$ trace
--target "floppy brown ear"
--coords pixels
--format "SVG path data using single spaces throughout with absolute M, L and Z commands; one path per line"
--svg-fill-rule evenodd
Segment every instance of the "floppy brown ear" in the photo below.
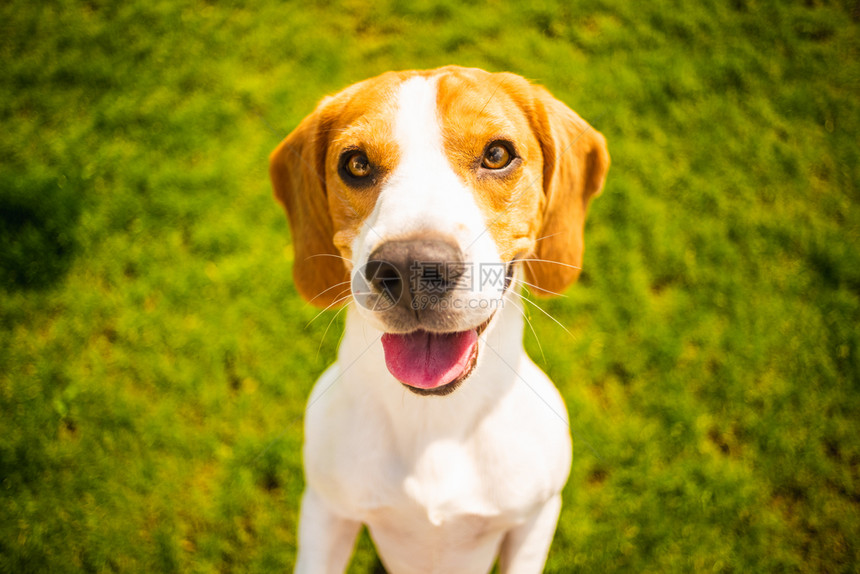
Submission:
M 579 277 L 584 249 L 583 233 L 586 214 L 590 200 L 601 192 L 610 163 L 610 158 L 604 137 L 564 104 L 553 97 L 543 88 L 535 86 L 534 118 L 544 160 L 543 175 L 544 201 L 541 226 L 533 254 L 525 267 L 527 281 L 536 287 L 533 292 L 541 296 L 561 293 Z
M 324 308 L 334 304 L 349 288 L 347 271 L 333 242 L 333 225 L 328 206 L 325 179 L 325 156 L 327 147 L 328 133 L 323 120 L 324 102 L 295 128 L 270 156 L 270 176 L 276 198 L 286 210 L 290 224 L 294 249 L 293 278 L 298 291 L 303 298 L 315 305 Z

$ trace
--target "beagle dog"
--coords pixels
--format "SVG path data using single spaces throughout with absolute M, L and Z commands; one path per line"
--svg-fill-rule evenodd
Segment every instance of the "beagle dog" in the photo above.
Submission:
M 565 404 L 555 386 L 525 353 L 523 345 L 524 313 L 519 286 L 528 284 L 536 294 L 556 295 L 577 279 L 582 261 L 584 220 L 590 200 L 601 191 L 610 161 L 604 138 L 564 104 L 517 75 L 450 66 L 428 71 L 392 72 L 358 83 L 326 99 L 272 152 L 269 170 L 276 198 L 286 210 L 294 239 L 294 282 L 302 297 L 321 308 L 346 307 L 345 330 L 335 363 L 317 381 L 306 407 L 303 451 L 306 486 L 301 503 L 296 573 L 343 573 L 362 525 L 367 527 L 384 566 L 391 574 L 489 572 L 497 559 L 502 573 L 541 573 L 552 540 L 571 463 L 572 448 Z

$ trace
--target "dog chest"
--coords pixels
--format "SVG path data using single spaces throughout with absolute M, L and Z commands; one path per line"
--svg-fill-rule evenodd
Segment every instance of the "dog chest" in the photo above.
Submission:
M 305 462 L 308 483 L 341 514 L 366 523 L 376 520 L 386 520 L 396 513 L 409 516 L 409 521 L 437 527 L 463 520 L 481 519 L 489 527 L 514 524 L 564 484 L 570 459 L 569 435 L 561 421 L 547 417 L 547 406 L 525 385 L 507 397 L 475 424 L 456 428 L 446 425 L 446 433 L 429 427 L 418 412 L 407 417 L 411 425 L 403 426 L 403 420 L 390 418 L 380 404 L 349 392 L 348 385 L 332 388 L 306 413 Z M 336 374 L 336 366 L 320 380 L 319 387 Z M 536 376 L 531 382 L 531 388 L 540 387 Z

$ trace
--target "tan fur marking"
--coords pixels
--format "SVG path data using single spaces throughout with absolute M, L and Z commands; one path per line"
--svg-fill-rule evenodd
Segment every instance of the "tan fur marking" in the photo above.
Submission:
M 541 149 L 526 116 L 516 99 L 525 81 L 510 74 L 490 74 L 481 70 L 456 68 L 445 68 L 439 80 L 438 107 L 445 147 L 453 168 L 470 189 L 474 190 L 476 201 L 484 216 L 490 234 L 505 261 L 530 250 L 537 234 L 542 197 L 542 167 Z M 486 145 L 498 140 L 511 141 L 519 158 L 509 168 L 497 172 L 480 167 Z
M 484 213 L 492 236 L 504 261 L 519 255 L 532 260 L 526 263 L 526 279 L 540 296 L 560 293 L 578 278 L 584 250 L 583 232 L 588 203 L 601 190 L 610 162 L 604 138 L 576 114 L 542 87 L 533 85 L 521 77 L 507 73 L 491 74 L 480 70 L 451 67 L 440 69 L 438 105 L 446 147 L 452 166 L 475 193 L 477 202 Z M 522 163 L 503 178 L 476 168 L 486 145 L 497 139 L 509 139 L 516 149 Z
M 336 305 L 349 290 L 350 244 L 375 204 L 383 178 L 397 163 L 398 153 L 391 128 L 391 122 L 395 109 L 394 95 L 398 84 L 411 74 L 391 72 L 354 85 L 323 101 L 280 145 L 270 157 L 270 173 L 276 197 L 286 210 L 290 222 L 295 253 L 293 275 L 298 290 L 302 297 L 320 307 Z M 338 174 L 338 164 L 342 151 L 350 148 L 363 150 L 378 169 L 373 185 L 354 189 L 345 184 Z

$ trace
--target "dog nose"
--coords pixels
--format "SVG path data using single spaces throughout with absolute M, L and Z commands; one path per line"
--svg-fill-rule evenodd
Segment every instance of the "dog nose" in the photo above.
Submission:
M 367 281 L 378 293 L 385 293 L 392 303 L 415 307 L 416 298 L 423 297 L 440 299 L 453 290 L 464 272 L 463 255 L 459 247 L 451 242 L 438 239 L 388 240 L 372 252 L 364 269 L 364 274 Z

